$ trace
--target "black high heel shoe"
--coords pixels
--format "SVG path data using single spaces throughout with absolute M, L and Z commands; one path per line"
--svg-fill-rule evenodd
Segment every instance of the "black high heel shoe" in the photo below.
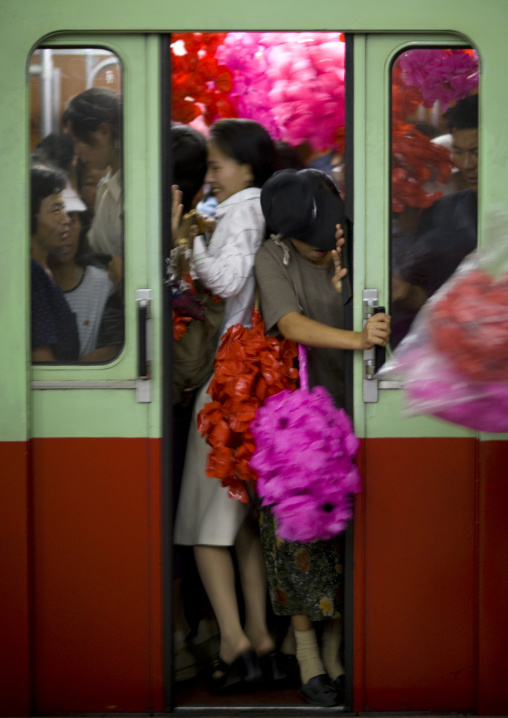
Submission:
M 214 693 L 224 693 L 239 688 L 244 684 L 251 685 L 261 680 L 262 676 L 262 672 L 256 654 L 252 649 L 248 649 L 239 655 L 235 660 L 228 665 L 218 654 L 214 660 L 212 667 L 212 675 L 209 687 L 209 690 Z M 214 678 L 213 674 L 218 671 L 222 674 Z
M 278 651 L 274 651 L 259 658 L 259 663 L 262 673 L 263 681 L 267 683 L 277 683 L 286 680 L 288 676 L 283 655 Z

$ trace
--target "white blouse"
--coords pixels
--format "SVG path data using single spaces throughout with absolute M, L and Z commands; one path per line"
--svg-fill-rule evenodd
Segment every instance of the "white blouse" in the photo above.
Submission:
M 265 224 L 260 202 L 260 188 L 248 188 L 233 195 L 218 205 L 216 214 L 217 226 L 207 247 L 203 237 L 199 236 L 195 238 L 191 268 L 203 284 L 213 293 L 225 299 L 225 313 L 221 336 L 233 325 L 239 323 L 245 326 L 251 326 L 251 317 L 255 296 L 254 259 L 264 237 Z
M 91 228 L 88 233 L 88 240 L 91 249 L 96 252 L 103 252 L 115 257 L 123 254 L 124 241 L 123 232 L 123 213 L 122 180 L 121 169 L 113 175 L 109 171 L 99 185 L 95 203 L 95 213 Z

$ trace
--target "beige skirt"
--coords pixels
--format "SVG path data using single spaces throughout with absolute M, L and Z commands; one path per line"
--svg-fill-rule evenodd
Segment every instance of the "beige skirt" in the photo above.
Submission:
M 220 480 L 208 477 L 205 472 L 206 464 L 210 447 L 197 431 L 197 415 L 206 402 L 212 401 L 206 392 L 209 382 L 200 391 L 196 399 L 188 440 L 180 496 L 175 521 L 174 544 L 191 546 L 198 545 L 232 546 L 239 530 L 249 510 L 249 506 L 228 497 L 228 489 L 221 486 Z

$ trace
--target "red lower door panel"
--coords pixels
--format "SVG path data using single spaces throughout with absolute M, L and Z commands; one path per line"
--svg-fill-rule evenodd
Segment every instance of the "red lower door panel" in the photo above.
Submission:
M 159 489 L 158 442 L 142 439 L 40 439 L 32 441 L 33 603 L 33 627 L 32 636 L 34 709 L 38 714 L 80 712 L 148 712 L 161 709 L 161 663 Z
M 0 597 L 0 716 L 30 716 L 29 645 L 28 536 L 28 512 L 27 469 L 28 448 L 26 442 L 0 442 Z
M 372 439 L 365 442 L 364 462 L 365 488 L 359 499 L 355 528 L 355 709 L 363 711 L 474 711 L 476 700 L 475 672 L 476 668 L 476 496 L 476 439 L 422 439 Z
M 160 501 L 160 442 L 143 439 L 40 439 L 0 444 L 2 512 L 0 566 L 2 609 L 0 616 L 2 667 L 0 674 L 0 715 L 136 712 L 162 712 Z M 505 688 L 508 638 L 508 441 L 478 443 L 473 439 L 367 439 L 361 459 L 365 488 L 357 502 L 355 523 L 354 612 L 354 709 L 358 711 L 472 711 L 482 715 L 508 715 L 508 694 Z
M 478 645 L 479 666 L 478 671 L 478 711 L 479 715 L 508 716 L 508 692 L 507 683 L 508 661 L 508 441 L 490 441 L 480 444 L 479 561 L 479 600 Z

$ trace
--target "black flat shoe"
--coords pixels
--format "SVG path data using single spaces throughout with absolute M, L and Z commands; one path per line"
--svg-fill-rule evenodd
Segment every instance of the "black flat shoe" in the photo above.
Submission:
M 259 658 L 259 664 L 261 669 L 263 681 L 269 683 L 276 683 L 288 679 L 288 674 L 285 665 L 284 656 L 278 651 L 274 651 Z
M 344 704 L 344 689 L 345 675 L 343 674 L 336 678 L 333 682 L 340 704 Z
M 339 698 L 334 686 L 327 675 L 323 674 L 312 677 L 306 684 L 301 685 L 299 691 L 303 698 L 310 704 L 325 707 L 331 707 L 339 705 Z
M 256 654 L 252 649 L 248 649 L 241 654 L 228 665 L 218 654 L 212 665 L 212 675 L 209 686 L 209 690 L 214 693 L 225 693 L 239 688 L 243 685 L 256 683 L 261 679 L 262 674 Z M 213 673 L 218 671 L 222 674 L 213 678 Z

